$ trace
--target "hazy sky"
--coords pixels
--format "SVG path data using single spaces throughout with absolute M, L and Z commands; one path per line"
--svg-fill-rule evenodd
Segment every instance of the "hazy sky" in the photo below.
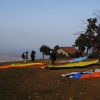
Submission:
M 87 19 L 91 17 L 95 17 L 92 13 L 97 9 L 99 9 L 100 11 L 100 0 L 0 0 L 0 52 L 7 52 L 20 53 L 27 50 L 29 51 L 33 50 L 32 49 L 37 51 L 38 52 L 41 45 L 46 45 L 52 48 L 56 45 L 63 46 L 72 46 L 77 36 L 73 34 L 82 30 L 84 30 L 79 26 L 85 26 L 82 21 L 82 20 L 86 21 Z

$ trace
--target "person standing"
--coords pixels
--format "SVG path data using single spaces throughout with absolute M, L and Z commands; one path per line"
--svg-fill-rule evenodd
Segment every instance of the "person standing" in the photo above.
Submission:
M 31 61 L 34 61 L 36 52 L 32 50 L 31 53 Z
M 54 51 L 50 51 L 50 54 L 51 64 L 54 65 L 54 61 L 58 60 L 56 58 L 56 56 L 57 56 L 55 52 Z

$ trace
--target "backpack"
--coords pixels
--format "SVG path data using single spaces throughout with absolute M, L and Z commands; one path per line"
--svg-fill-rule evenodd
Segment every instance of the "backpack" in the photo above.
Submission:
M 36 54 L 35 50 L 34 53 L 35 54 Z
M 24 53 L 20 56 L 24 59 L 25 59 L 24 54 Z

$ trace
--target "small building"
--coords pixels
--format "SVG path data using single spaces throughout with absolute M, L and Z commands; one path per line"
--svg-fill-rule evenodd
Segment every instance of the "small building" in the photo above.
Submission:
M 57 53 L 61 53 L 66 55 L 68 57 L 73 54 L 75 54 L 78 50 L 79 52 L 79 50 L 73 47 L 59 47 L 61 48 L 57 50 Z
M 79 52 L 79 50 L 73 47 L 59 47 L 61 48 L 57 50 L 58 55 L 60 53 L 64 54 L 68 57 L 69 57 L 77 52 Z M 86 55 L 85 51 L 84 53 L 83 51 L 83 56 Z

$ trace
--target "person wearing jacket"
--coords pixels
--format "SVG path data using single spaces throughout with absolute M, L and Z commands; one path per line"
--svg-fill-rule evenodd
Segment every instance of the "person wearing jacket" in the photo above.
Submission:
M 50 51 L 50 58 L 52 62 L 50 63 L 53 65 L 54 65 L 54 61 L 58 60 L 56 59 L 56 55 L 57 56 L 55 52 L 54 51 Z
M 36 52 L 32 50 L 31 53 L 30 57 L 31 55 L 31 61 L 34 61 Z
M 22 59 L 23 57 L 25 64 L 27 62 L 28 56 L 28 51 L 24 52 L 22 55 Z

